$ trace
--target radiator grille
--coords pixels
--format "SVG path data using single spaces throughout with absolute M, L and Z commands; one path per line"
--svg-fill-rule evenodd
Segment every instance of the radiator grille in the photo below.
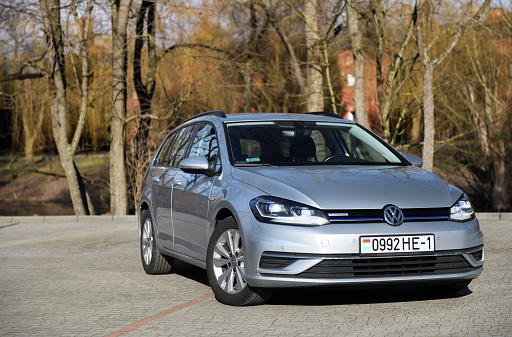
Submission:
M 384 222 L 382 209 L 367 209 L 365 210 L 332 210 L 324 211 L 324 213 L 329 220 L 334 223 L 341 222 L 345 223 L 356 222 Z M 402 209 L 404 216 L 404 222 L 416 221 L 440 221 L 449 219 L 450 212 L 450 208 L 426 208 L 424 209 L 418 208 L 416 209 Z

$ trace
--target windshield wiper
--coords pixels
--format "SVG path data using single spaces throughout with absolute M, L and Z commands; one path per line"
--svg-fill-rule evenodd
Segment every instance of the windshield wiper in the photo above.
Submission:
M 237 167 L 255 167 L 270 166 L 274 166 L 268 163 L 235 163 L 234 166 Z

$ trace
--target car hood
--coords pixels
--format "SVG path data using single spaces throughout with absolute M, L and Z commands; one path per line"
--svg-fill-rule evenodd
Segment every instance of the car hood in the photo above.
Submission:
M 457 200 L 462 192 L 456 188 L 447 184 L 437 176 L 423 169 L 413 166 L 330 166 L 322 167 L 235 167 L 232 171 L 233 178 L 256 187 L 269 195 L 295 201 L 322 209 L 380 209 L 387 205 L 392 204 L 402 208 L 424 208 L 451 207 Z

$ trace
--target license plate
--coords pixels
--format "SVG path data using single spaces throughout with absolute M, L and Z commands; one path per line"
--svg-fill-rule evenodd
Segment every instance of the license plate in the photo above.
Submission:
M 435 247 L 434 242 L 434 235 L 410 235 L 406 236 L 370 236 L 360 237 L 360 254 L 375 254 L 396 253 L 419 252 L 427 252 L 434 251 Z

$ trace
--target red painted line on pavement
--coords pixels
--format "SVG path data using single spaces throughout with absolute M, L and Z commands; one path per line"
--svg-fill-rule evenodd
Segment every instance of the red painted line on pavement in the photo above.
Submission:
M 171 314 L 178 311 L 213 297 L 214 295 L 213 293 L 209 293 L 185 303 L 179 305 L 166 310 L 154 315 L 141 320 L 125 327 L 117 331 L 110 333 L 104 337 L 117 337 L 132 331 L 148 323 Z

